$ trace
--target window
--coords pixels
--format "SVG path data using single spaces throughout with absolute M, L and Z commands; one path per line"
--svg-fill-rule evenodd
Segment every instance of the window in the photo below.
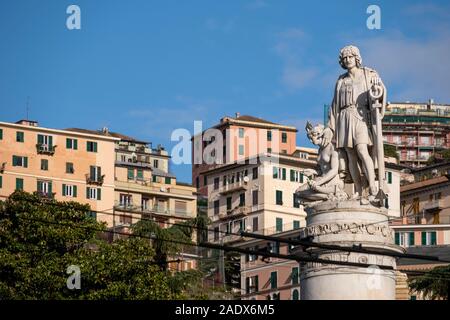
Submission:
M 244 128 L 239 128 L 239 138 L 243 138 L 244 136 Z
M 62 195 L 65 196 L 76 198 L 77 196 L 77 186 L 73 185 L 62 184 Z
M 148 210 L 149 208 L 149 199 L 147 198 L 141 198 L 141 204 L 142 210 Z
M 196 188 L 198 189 L 200 186 L 199 181 L 199 177 L 196 177 Z
M 227 210 L 231 210 L 232 208 L 232 197 L 227 197 Z
M 276 179 L 286 180 L 286 168 L 282 168 L 276 167 L 274 165 L 273 170 L 273 178 Z
M 421 233 L 422 239 L 421 244 L 424 245 L 436 245 L 436 231 L 426 232 L 425 231 Z
M 283 205 L 282 196 L 282 191 L 278 190 L 276 190 L 276 204 L 279 205 Z
M 3 138 L 3 129 L 0 129 L 0 140 L 4 139 Z
M 290 173 L 290 181 L 293 182 L 298 182 L 303 183 L 303 173 L 301 171 L 293 170 L 291 168 Z
M 282 143 L 287 143 L 287 133 L 286 132 L 282 132 Z
M 277 287 L 277 273 L 278 272 L 274 271 L 272 272 L 271 273 L 270 279 L 271 289 L 276 289 Z
M 142 180 L 144 179 L 144 174 L 142 169 L 137 169 L 137 179 Z
M 294 220 L 293 223 L 293 229 L 300 229 L 300 221 L 296 220 Z
M 299 208 L 300 206 L 300 198 L 297 193 L 293 193 L 293 207 L 295 208 Z
M 239 206 L 245 206 L 245 193 L 241 193 L 239 197 L 240 199 Z
M 258 205 L 258 190 L 253 190 L 252 193 L 252 203 L 254 206 Z
M 97 220 L 97 212 L 93 211 L 89 211 L 86 215 L 87 217 L 92 219 Z
M 2 176 L 0 176 L 0 188 L 2 188 Z
M 267 141 L 272 141 L 272 131 L 268 130 L 267 133 Z
M 48 160 L 46 159 L 41 159 L 41 170 L 48 171 Z
M 18 166 L 26 168 L 28 167 L 28 157 L 17 156 L 13 155 L 13 157 L 12 162 L 13 166 Z
M 395 235 L 395 244 L 405 247 L 407 247 L 415 245 L 415 236 L 414 232 L 396 232 Z
M 239 155 L 244 155 L 244 145 L 239 145 Z
M 284 231 L 282 230 L 283 228 L 283 219 L 281 218 L 276 218 L 276 232 L 280 232 Z
M 219 214 L 220 204 L 220 200 L 215 200 L 214 203 L 214 215 L 218 215 Z
M 95 188 L 87 187 L 86 190 L 86 195 L 87 199 L 97 200 L 101 200 L 101 188 Z
M 134 169 L 132 168 L 128 168 L 127 171 L 127 177 L 129 180 L 133 180 L 134 178 Z
M 154 183 L 158 182 L 158 179 L 156 175 L 153 175 L 152 178 L 152 182 L 156 182 Z
M 215 227 L 214 230 L 214 241 L 218 241 L 219 239 L 219 227 Z
M 259 290 L 258 287 L 258 275 L 254 275 L 256 276 L 248 277 L 246 279 L 246 293 L 251 293 L 256 292 Z
M 219 189 L 219 185 L 220 181 L 218 177 L 216 178 L 214 178 L 214 190 L 215 190 Z
M 76 139 L 66 138 L 66 149 L 70 149 L 77 150 L 78 140 Z
M 132 195 L 126 194 L 120 194 L 119 199 L 119 205 L 123 207 L 128 207 L 132 206 Z
M 101 175 L 101 167 L 95 166 L 90 166 L 90 178 L 91 180 L 96 182 L 100 182 L 102 176 Z
M 47 196 L 52 196 L 52 183 L 48 181 L 39 181 L 38 179 L 37 184 L 37 192 L 42 195 Z
M 87 141 L 87 151 L 90 152 L 97 152 L 97 142 Z
M 16 141 L 19 142 L 24 142 L 24 132 L 18 131 L 16 133 Z
M 154 159 L 153 162 L 153 166 L 156 168 L 158 168 L 159 164 L 159 160 L 158 159 Z
M 53 143 L 53 137 L 48 135 L 37 134 L 37 142 L 39 147 L 39 151 L 48 151 L 52 149 Z
M 292 269 L 291 276 L 292 284 L 298 284 L 299 282 L 299 268 L 297 267 L 293 267 Z
M 66 165 L 66 173 L 73 174 L 74 172 L 74 167 L 73 163 L 69 162 L 67 162 Z
M 253 223 L 252 227 L 253 232 L 256 232 L 259 228 L 259 221 L 258 217 L 254 217 L 253 219 Z
M 121 162 L 126 162 L 126 156 L 124 155 L 119 156 L 121 157 L 121 161 L 120 159 Z
M 388 202 L 389 199 L 387 197 L 383 200 L 385 200 L 384 203 L 385 208 L 388 209 L 389 209 L 389 200 Z
M 243 220 L 239 220 L 239 232 L 241 232 L 245 230 L 245 226 L 246 222 L 245 224 L 245 219 L 241 219 Z
M 267 148 L 267 153 L 272 153 L 272 148 Z
M 257 179 L 258 177 L 258 167 L 254 167 L 252 170 L 252 177 L 253 179 Z
M 387 176 L 387 182 L 388 184 L 392 184 L 392 172 L 386 172 Z
M 165 184 L 171 184 L 171 178 L 169 177 L 165 177 Z
M 16 190 L 23 190 L 24 188 L 24 180 L 21 178 L 16 178 Z
M 292 292 L 292 300 L 299 300 L 299 291 L 298 289 L 294 289 Z

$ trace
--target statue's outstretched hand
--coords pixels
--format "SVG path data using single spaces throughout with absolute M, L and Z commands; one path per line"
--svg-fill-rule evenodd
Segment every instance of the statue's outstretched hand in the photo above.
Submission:
M 332 130 L 328 127 L 324 129 L 323 134 L 323 145 L 326 145 L 331 142 L 333 135 L 333 134 Z

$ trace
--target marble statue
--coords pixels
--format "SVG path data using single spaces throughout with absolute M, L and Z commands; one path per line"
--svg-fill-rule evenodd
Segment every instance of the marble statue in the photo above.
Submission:
M 378 74 L 375 70 L 362 66 L 362 59 L 358 48 L 352 45 L 340 49 L 339 64 L 347 71 L 339 77 L 335 86 L 334 97 L 329 112 L 327 125 L 323 132 L 323 145 L 327 145 L 332 141 L 340 157 L 339 164 L 339 171 L 347 174 L 347 180 L 353 181 L 354 187 L 352 198 L 360 198 L 362 204 L 378 201 L 381 206 L 385 196 L 384 175 L 384 159 L 381 126 L 381 120 L 383 116 L 386 103 L 386 90 Z M 376 182 L 376 167 L 378 171 L 378 186 Z
M 303 174 L 308 178 L 307 182 L 301 185 L 296 191 L 301 203 L 307 206 L 310 206 L 326 200 L 347 200 L 347 195 L 344 190 L 344 183 L 339 176 L 339 156 L 333 145 L 330 141 L 325 141 L 323 137 L 324 130 L 324 126 L 320 124 L 313 127 L 308 121 L 306 127 L 307 136 L 313 144 L 319 146 L 318 157 L 318 171 L 311 169 L 307 169 L 303 170 Z

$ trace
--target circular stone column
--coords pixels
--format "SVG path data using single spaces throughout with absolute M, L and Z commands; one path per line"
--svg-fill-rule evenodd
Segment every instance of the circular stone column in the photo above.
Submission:
M 348 300 L 395 300 L 395 270 L 387 270 L 379 269 L 376 265 L 390 266 L 396 269 L 396 258 L 382 255 L 338 251 L 315 248 L 310 248 L 306 250 L 314 257 L 327 260 L 363 263 L 373 265 L 370 268 L 316 263 L 305 263 L 302 267 L 300 278 L 302 300 L 333 300 L 337 299 Z M 303 231 L 302 237 L 312 237 L 312 241 L 317 243 L 338 245 L 351 247 L 360 245 L 367 249 L 376 249 L 391 252 L 403 253 L 404 249 L 394 244 L 392 231 L 389 227 L 387 209 L 375 207 L 371 205 L 361 205 L 355 201 L 328 202 L 328 201 L 307 209 L 307 226 Z

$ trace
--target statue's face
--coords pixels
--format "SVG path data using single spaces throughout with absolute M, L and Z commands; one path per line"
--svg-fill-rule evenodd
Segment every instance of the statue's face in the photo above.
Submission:
M 323 136 L 322 132 L 313 131 L 311 135 L 311 139 L 312 143 L 316 145 L 320 145 L 322 144 Z
M 346 69 L 350 69 L 356 67 L 356 60 L 355 56 L 351 55 L 345 55 L 342 59 L 344 65 Z

